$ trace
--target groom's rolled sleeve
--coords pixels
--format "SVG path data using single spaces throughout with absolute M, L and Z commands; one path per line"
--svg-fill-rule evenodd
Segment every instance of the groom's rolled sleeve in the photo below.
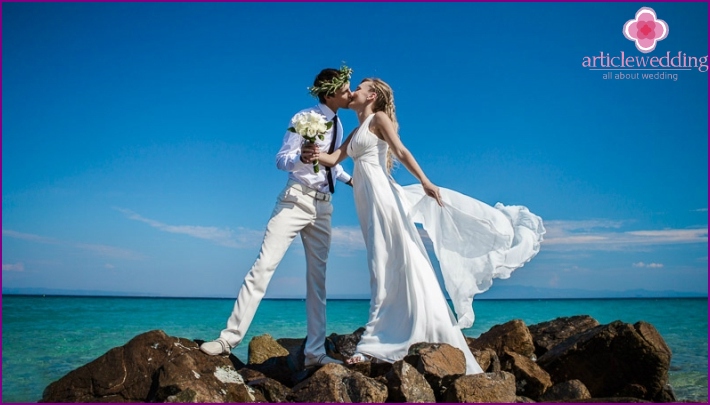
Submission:
M 346 183 L 350 181 L 352 177 L 347 173 L 343 169 L 340 164 L 338 164 L 332 168 L 333 171 L 336 179 L 344 183 Z
M 284 171 L 291 172 L 303 167 L 304 163 L 300 160 L 301 152 L 301 136 L 293 132 L 287 131 L 284 137 L 282 147 L 276 155 L 276 162 L 277 168 Z

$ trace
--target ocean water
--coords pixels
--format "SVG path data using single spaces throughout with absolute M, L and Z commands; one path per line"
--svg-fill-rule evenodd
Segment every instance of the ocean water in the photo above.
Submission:
M 6 296 L 2 296 L 2 402 L 35 402 L 39 400 L 45 387 L 74 369 L 95 359 L 114 347 L 123 345 L 138 334 L 157 329 L 163 330 L 169 335 L 193 339 L 210 340 L 216 338 L 224 325 L 233 305 L 233 299 L 74 297 Z M 562 316 L 589 315 L 604 324 L 617 320 L 632 323 L 642 320 L 654 324 L 673 352 L 670 379 L 678 400 L 708 402 L 708 299 L 693 299 L 500 300 L 479 300 L 474 303 L 476 321 L 473 327 L 463 331 L 467 336 L 476 337 L 493 326 L 514 319 L 521 319 L 528 325 L 551 320 Z M 276 338 L 288 337 L 303 338 L 306 330 L 305 305 L 304 300 L 263 300 L 244 342 L 232 352 L 246 363 L 248 342 L 252 337 L 267 333 Z M 329 300 L 327 305 L 328 319 L 327 333 L 350 333 L 367 322 L 369 301 L 365 300 Z

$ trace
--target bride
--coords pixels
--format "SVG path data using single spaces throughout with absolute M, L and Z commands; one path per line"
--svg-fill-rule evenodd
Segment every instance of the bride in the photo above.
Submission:
M 490 287 L 493 278 L 507 278 L 513 270 L 531 259 L 538 251 L 544 230 L 541 219 L 520 206 L 507 207 L 499 204 L 494 208 L 472 198 L 434 185 L 427 177 L 399 137 L 392 89 L 382 80 L 369 78 L 362 81 L 353 93 L 349 107 L 356 112 L 360 125 L 350 135 L 340 148 L 329 154 L 310 151 L 323 165 L 332 166 L 349 156 L 354 160 L 353 185 L 356 210 L 367 249 L 367 258 L 370 275 L 371 295 L 369 319 L 355 353 L 347 362 L 352 363 L 368 360 L 394 362 L 406 356 L 411 345 L 419 342 L 446 343 L 461 350 L 465 354 L 467 375 L 483 372 L 473 356 L 460 329 L 473 324 L 472 297 Z M 415 223 L 421 223 L 432 240 L 447 291 L 452 299 L 459 320 L 454 317 L 449 307 Z M 393 154 L 422 184 L 402 187 L 390 177 Z

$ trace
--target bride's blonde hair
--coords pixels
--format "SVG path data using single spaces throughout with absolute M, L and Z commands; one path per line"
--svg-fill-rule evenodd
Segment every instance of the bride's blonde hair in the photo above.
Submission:
M 387 83 L 377 78 L 364 78 L 361 83 L 368 82 L 371 84 L 371 88 L 377 96 L 373 105 L 373 112 L 383 111 L 393 122 L 395 130 L 399 137 L 399 127 L 396 117 L 393 91 Z M 395 159 L 390 149 L 388 150 L 386 166 L 389 173 L 394 165 Z

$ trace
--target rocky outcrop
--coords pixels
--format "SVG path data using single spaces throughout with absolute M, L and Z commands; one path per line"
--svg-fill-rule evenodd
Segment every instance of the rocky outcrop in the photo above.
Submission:
M 632 325 L 617 321 L 603 326 L 588 315 L 558 319 L 529 326 L 518 320 L 495 326 L 476 339 L 468 338 L 469 347 L 485 373 L 465 376 L 465 356 L 460 350 L 446 344 L 421 343 L 413 345 L 404 359 L 394 363 L 366 362 L 350 365 L 331 364 L 318 368 L 304 368 L 305 339 L 274 339 L 268 335 L 257 336 L 249 344 L 249 357 L 246 365 L 234 356 L 208 356 L 199 350 L 200 341 L 168 336 L 163 331 L 152 331 L 137 336 L 123 346 L 112 349 L 97 359 L 69 373 L 46 388 L 41 402 L 273 402 L 627 402 L 674 402 L 675 398 L 668 382 L 671 353 L 661 336 L 652 325 L 642 321 Z M 332 357 L 346 359 L 353 353 L 362 333 L 362 328 L 351 334 L 342 335 L 332 334 L 326 338 L 326 349 Z
M 501 371 L 501 367 L 499 358 L 497 354 L 493 349 L 488 348 L 481 350 L 472 350 L 472 353 L 477 362 L 484 372 L 496 372 Z
M 262 364 L 271 358 L 287 356 L 291 353 L 268 334 L 263 335 L 254 337 L 249 343 L 248 352 L 248 364 Z
M 565 401 L 582 400 L 590 399 L 591 395 L 585 385 L 580 380 L 570 380 L 554 385 L 542 395 L 539 399 L 543 402 Z
M 501 325 L 496 325 L 476 339 L 469 342 L 469 346 L 472 351 L 490 349 L 494 350 L 497 353 L 498 357 L 502 357 L 506 349 L 513 352 L 529 357 L 532 356 L 535 351 L 532 335 L 522 320 L 513 320 Z
M 441 399 L 448 388 L 457 378 L 465 374 L 466 370 L 466 363 L 464 355 L 460 350 L 446 344 L 418 343 L 409 348 L 409 354 L 405 356 L 404 361 L 410 363 L 417 371 L 423 375 L 432 388 L 437 399 Z
M 538 358 L 543 355 L 553 347 L 572 336 L 580 334 L 599 325 L 598 321 L 587 315 L 566 317 L 558 318 L 554 320 L 530 326 L 528 328 L 532 337 L 535 349 L 535 353 Z
M 494 373 L 487 373 L 472 375 L 467 375 L 457 379 L 446 393 L 444 400 L 445 402 L 476 403 L 494 403 L 499 402 L 508 403 L 512 403 L 516 402 L 516 398 L 515 377 L 509 373 L 502 371 Z
M 437 402 L 433 390 L 425 378 L 414 366 L 403 360 L 399 360 L 393 364 L 391 370 L 384 376 L 388 389 L 388 402 L 427 403 Z
M 124 346 L 114 348 L 94 361 L 71 372 L 45 389 L 41 402 L 252 402 L 263 400 L 243 380 L 236 370 L 243 368 L 244 364 L 234 356 L 207 356 L 200 352 L 198 344 L 191 340 L 167 336 L 163 331 L 152 331 L 136 336 Z
M 547 389 L 553 385 L 549 374 L 536 363 L 528 357 L 519 354 L 506 349 L 501 362 L 502 369 L 514 375 L 516 384 L 516 395 L 532 398 L 537 398 L 543 395 Z
M 615 321 L 610 324 L 597 326 L 581 334 L 572 336 L 563 341 L 539 358 L 538 362 L 552 377 L 554 381 L 561 382 L 577 379 L 587 387 L 592 397 L 634 397 L 656 402 L 663 402 L 669 400 L 666 388 L 671 356 L 671 351 L 653 326 L 645 322 L 639 322 L 633 325 Z
M 312 403 L 337 402 L 383 403 L 387 398 L 387 387 L 382 383 L 357 372 L 350 371 L 342 365 L 334 364 L 327 364 L 314 373 L 312 377 L 294 387 L 292 397 L 295 402 L 307 402 Z

